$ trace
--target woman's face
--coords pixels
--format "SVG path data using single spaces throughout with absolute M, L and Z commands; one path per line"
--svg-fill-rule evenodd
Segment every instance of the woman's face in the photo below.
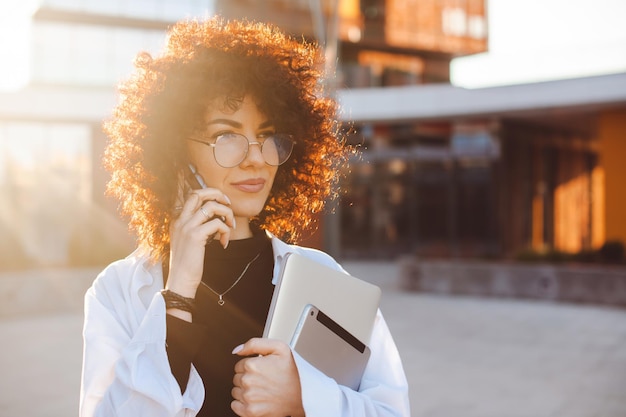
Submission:
M 218 164 L 214 156 L 213 148 L 197 142 L 187 141 L 188 150 L 191 160 L 206 183 L 207 187 L 219 189 L 230 199 L 233 212 L 238 224 L 242 221 L 246 221 L 260 213 L 264 206 L 271 190 L 278 167 L 266 164 L 259 145 L 250 145 L 246 157 L 237 165 L 231 168 L 226 168 Z M 252 97 L 246 96 L 241 105 L 235 112 L 228 109 L 220 109 L 221 106 L 211 106 L 206 114 L 205 130 L 200 134 L 202 140 L 214 144 L 216 136 L 229 133 L 237 133 L 246 137 L 249 142 L 263 142 L 265 137 L 275 132 L 275 128 L 269 121 L 265 115 L 260 112 Z

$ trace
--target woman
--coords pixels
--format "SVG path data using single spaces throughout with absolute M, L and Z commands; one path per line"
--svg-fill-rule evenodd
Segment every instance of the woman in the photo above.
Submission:
M 291 244 L 332 193 L 338 166 L 346 160 L 334 117 L 337 104 L 321 95 L 319 79 L 322 58 L 314 46 L 293 41 L 271 26 L 215 19 L 204 22 L 183 22 L 172 27 L 164 53 L 155 59 L 144 53 L 138 58 L 136 74 L 121 87 L 121 101 L 105 127 L 110 139 L 105 156 L 105 165 L 113 175 L 108 189 L 121 200 L 121 209 L 138 235 L 140 248 L 125 259 L 111 264 L 97 278 L 85 296 L 84 355 L 81 394 L 81 416 L 228 416 L 384 416 L 409 415 L 407 386 L 400 359 L 383 317 L 378 313 L 370 345 L 372 354 L 358 392 L 342 386 L 315 369 L 282 342 L 260 338 L 271 298 L 279 260 L 289 252 L 298 253 L 341 271 L 341 267 L 325 253 Z

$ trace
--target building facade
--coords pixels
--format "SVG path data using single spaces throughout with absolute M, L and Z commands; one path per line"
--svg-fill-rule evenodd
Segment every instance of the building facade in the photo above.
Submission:
M 607 240 L 626 240 L 626 222 L 621 214 L 626 208 L 620 185 L 626 174 L 623 164 L 626 98 L 623 76 L 488 89 L 466 90 L 449 86 L 449 63 L 454 57 L 486 51 L 487 38 L 485 0 L 351 0 L 310 2 L 306 0 L 245 1 L 241 0 L 144 0 L 138 1 L 48 0 L 34 2 L 1 18 L 21 24 L 19 31 L 0 24 L 1 39 L 17 38 L 15 42 L 0 42 L 0 54 L 10 62 L 23 86 L 14 92 L 0 93 L 0 253 L 0 268 L 34 265 L 97 264 L 125 255 L 134 246 L 124 223 L 117 218 L 115 204 L 103 197 L 106 178 L 99 165 L 105 142 L 100 126 L 115 104 L 115 84 L 129 73 L 134 55 L 140 51 L 157 52 L 163 45 L 166 27 L 181 18 L 214 15 L 270 21 L 299 36 L 325 43 L 329 60 L 338 74 L 328 93 L 338 95 L 350 142 L 362 150 L 343 177 L 341 200 L 306 242 L 342 257 L 392 257 L 408 253 L 442 257 L 510 257 L 529 249 L 575 252 L 599 247 Z M 9 47 L 19 40 L 26 43 L 18 49 Z
M 350 177 L 356 186 L 349 187 L 342 206 L 342 216 L 353 227 L 344 238 L 342 249 L 369 256 L 404 253 L 438 257 L 507 258 L 552 252 L 572 254 L 597 250 L 608 241 L 625 241 L 623 216 L 617 214 L 625 208 L 619 184 L 626 177 L 626 170 L 617 162 L 626 156 L 622 141 L 626 133 L 626 73 L 585 78 L 471 90 L 446 85 L 364 89 L 339 93 L 345 110 L 360 129 L 360 141 L 365 144 L 362 158 L 354 167 Z

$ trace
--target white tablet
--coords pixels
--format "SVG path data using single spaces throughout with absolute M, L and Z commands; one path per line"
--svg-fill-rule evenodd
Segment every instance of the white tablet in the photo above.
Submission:
M 358 390 L 362 376 L 370 356 L 370 349 L 355 337 L 316 307 L 309 304 L 305 308 L 301 316 L 293 338 L 290 345 L 299 355 L 316 368 L 333 379 L 339 384 Z

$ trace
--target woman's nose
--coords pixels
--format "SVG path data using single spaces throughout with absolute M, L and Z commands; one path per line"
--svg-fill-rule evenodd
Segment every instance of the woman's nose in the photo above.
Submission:
M 243 162 L 244 164 L 248 163 L 249 164 L 266 164 L 262 152 L 262 143 L 256 141 L 252 142 L 251 140 L 248 145 L 248 151 L 246 157 Z

